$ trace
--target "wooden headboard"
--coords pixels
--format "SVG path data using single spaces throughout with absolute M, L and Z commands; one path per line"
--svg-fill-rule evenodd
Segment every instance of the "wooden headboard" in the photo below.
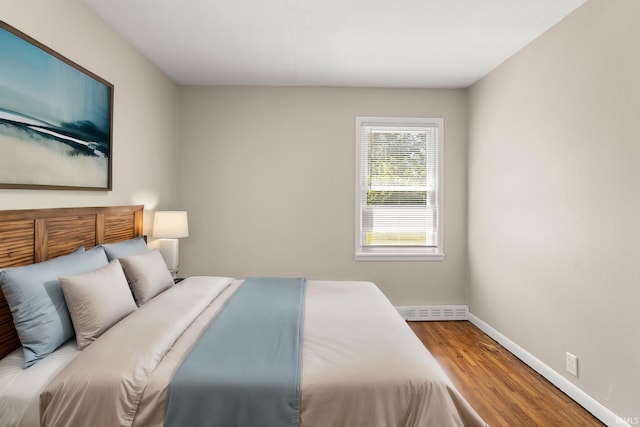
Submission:
M 18 210 L 0 211 L 0 269 L 5 268 L 32 264 L 70 253 L 83 246 L 87 249 L 103 243 L 110 243 L 130 239 L 142 235 L 143 217 L 143 206 L 133 206 L 91 207 Z M 13 319 L 4 296 L 0 289 L 0 359 L 21 346 L 13 324 Z

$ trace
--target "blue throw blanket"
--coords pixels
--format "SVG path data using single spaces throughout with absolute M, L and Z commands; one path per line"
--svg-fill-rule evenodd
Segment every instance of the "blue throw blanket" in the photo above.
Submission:
M 165 420 L 165 427 L 201 426 L 224 427 L 299 427 L 300 399 L 300 382 L 304 305 L 306 279 L 250 278 L 245 281 L 232 297 L 223 310 L 213 321 L 177 371 L 169 387 Z

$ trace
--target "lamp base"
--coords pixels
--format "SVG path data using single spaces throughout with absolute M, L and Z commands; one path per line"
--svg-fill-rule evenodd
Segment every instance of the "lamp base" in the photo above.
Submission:
M 176 278 L 178 273 L 179 267 L 179 252 L 178 239 L 157 239 L 158 245 L 157 247 L 163 258 L 168 269 L 171 273 L 173 278 Z

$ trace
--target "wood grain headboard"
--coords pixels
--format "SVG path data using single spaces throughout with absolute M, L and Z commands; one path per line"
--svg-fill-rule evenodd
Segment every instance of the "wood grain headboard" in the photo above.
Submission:
M 131 206 L 65 208 L 18 210 L 0 211 L 0 268 L 12 267 L 32 264 L 70 253 L 82 245 L 87 249 L 103 243 L 110 243 L 130 239 L 142 235 L 143 217 L 143 205 Z M 4 296 L 0 289 L 0 359 L 21 346 L 13 324 L 13 319 Z

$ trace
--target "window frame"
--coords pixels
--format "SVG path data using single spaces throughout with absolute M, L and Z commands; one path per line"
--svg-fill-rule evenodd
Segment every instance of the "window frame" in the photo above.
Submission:
M 355 226 L 355 261 L 440 261 L 444 260 L 444 138 L 444 118 L 404 117 L 373 117 L 357 116 L 356 120 L 355 145 Z M 362 152 L 361 139 L 362 131 L 364 126 L 393 126 L 397 127 L 434 126 L 438 128 L 438 135 L 436 143 L 436 176 L 437 180 L 436 197 L 437 208 L 436 212 L 438 224 L 436 232 L 437 246 L 433 247 L 365 246 L 361 244 L 363 231 L 362 216 L 362 187 L 361 183 L 362 159 L 369 154 Z

